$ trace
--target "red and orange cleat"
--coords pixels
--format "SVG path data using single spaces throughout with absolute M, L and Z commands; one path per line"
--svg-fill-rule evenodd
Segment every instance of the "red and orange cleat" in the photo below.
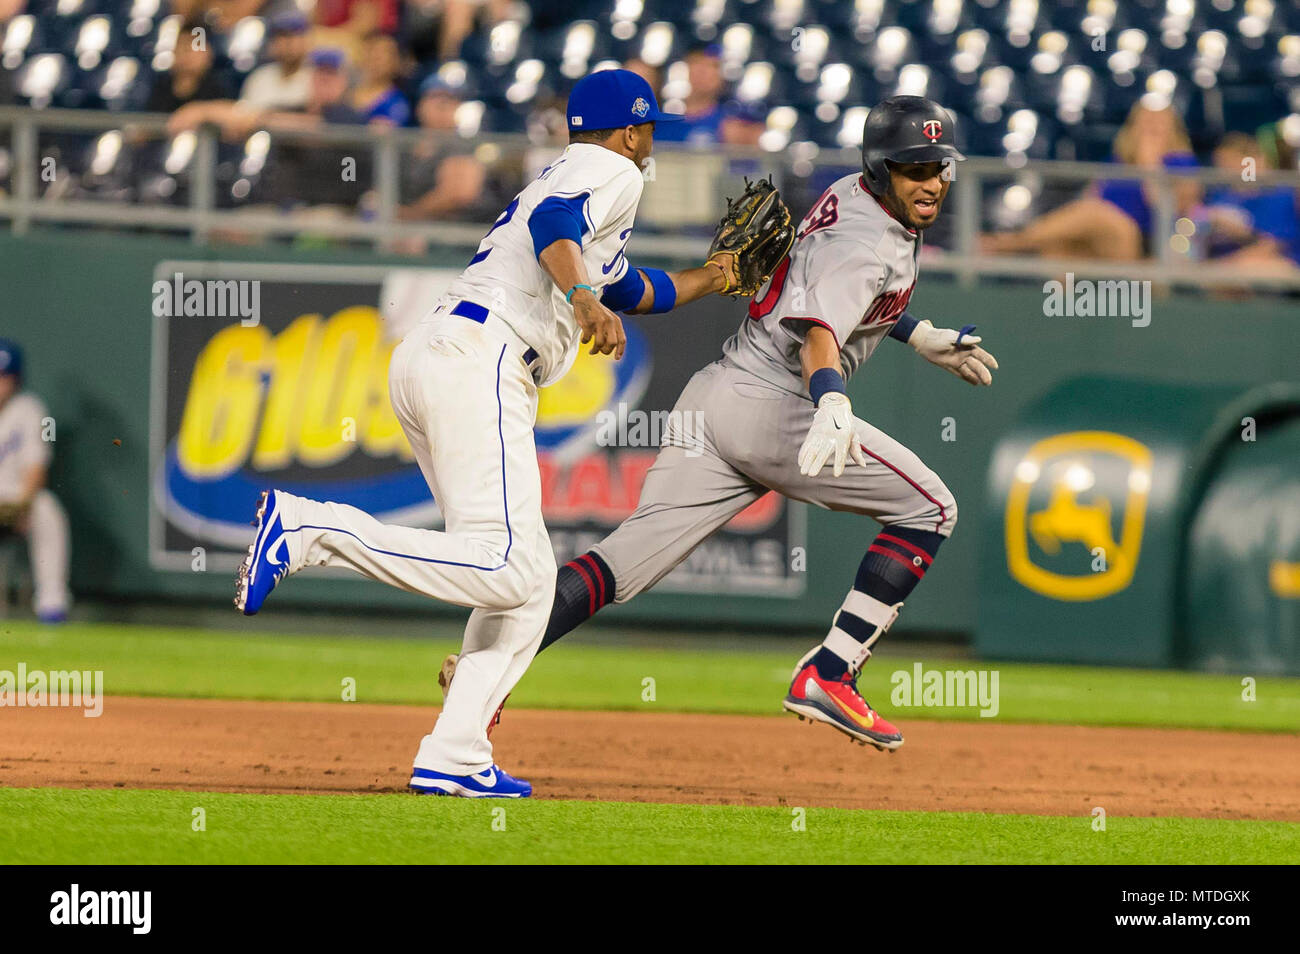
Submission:
M 835 680 L 821 677 L 812 663 L 810 653 L 796 668 L 790 689 L 782 706 L 805 720 L 825 722 L 865 745 L 871 745 L 882 751 L 894 751 L 904 744 L 899 730 L 873 710 L 857 690 L 856 674 L 849 672 Z

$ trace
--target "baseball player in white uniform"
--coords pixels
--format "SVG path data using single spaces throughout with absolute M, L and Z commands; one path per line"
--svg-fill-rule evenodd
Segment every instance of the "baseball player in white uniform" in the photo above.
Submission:
M 52 421 L 41 399 L 22 389 L 23 352 L 16 342 L 0 338 L 0 532 L 15 532 L 27 538 L 34 588 L 35 611 L 42 622 L 53 623 L 65 622 L 69 605 L 68 580 L 69 541 L 68 521 L 63 507 L 46 485 L 52 454 Z
M 729 261 L 672 273 L 630 266 L 624 254 L 643 187 L 642 165 L 652 150 L 654 124 L 681 118 L 660 112 L 649 84 L 628 70 L 594 72 L 576 84 L 568 103 L 570 146 L 506 207 L 449 291 L 394 350 L 389 371 L 391 402 L 445 520 L 445 531 L 386 525 L 354 507 L 267 491 L 258 507 L 256 536 L 237 578 L 236 606 L 251 616 L 278 582 L 305 566 L 344 566 L 377 581 L 473 609 L 464 637 L 457 678 L 433 730 L 419 744 L 410 785 L 417 791 L 473 797 L 519 797 L 531 794 L 531 786 L 495 767 L 485 726 L 533 659 L 551 608 L 556 566 L 542 517 L 540 479 L 533 434 L 539 389 L 560 379 L 574 362 L 581 339 L 593 352 L 621 357 L 626 341 L 617 311 L 662 312 L 723 288 L 734 279 Z
M 724 346 L 724 357 L 693 375 L 669 419 L 703 422 L 689 435 L 670 428 L 656 462 L 647 474 L 636 511 L 599 544 L 559 570 L 551 619 L 540 649 L 551 644 L 610 602 L 623 603 L 657 583 L 709 536 L 769 490 L 823 507 L 869 516 L 882 523 L 823 642 L 798 661 L 784 706 L 801 717 L 828 723 L 861 743 L 892 751 L 904 742 L 900 731 L 871 708 L 858 692 L 855 681 L 875 642 L 886 632 L 957 522 L 957 503 L 941 479 L 904 445 L 852 413 L 844 383 L 888 336 L 907 342 L 922 356 L 974 385 L 990 385 L 997 363 L 970 332 L 935 328 L 905 312 L 916 281 L 921 232 L 935 221 L 951 184 L 951 163 L 965 158 L 955 149 L 953 121 L 945 109 L 919 96 L 900 96 L 885 100 L 870 111 L 864 128 L 863 171 L 834 182 L 801 222 L 792 251 L 750 304 L 747 318 Z

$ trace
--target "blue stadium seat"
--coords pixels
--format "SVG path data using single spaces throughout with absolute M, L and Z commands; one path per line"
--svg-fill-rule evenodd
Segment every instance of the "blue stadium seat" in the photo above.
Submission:
M 1187 7 L 1165 0 L 737 0 L 531 0 L 527 22 L 477 29 L 464 41 L 465 95 L 485 103 L 484 132 L 523 132 L 530 113 L 563 99 L 577 77 L 598 63 L 619 62 L 650 50 L 666 76 L 696 43 L 748 39 L 744 56 L 726 61 L 730 80 L 748 77 L 744 94 L 761 114 L 778 117 L 792 144 L 807 140 L 830 149 L 844 144 L 846 117 L 899 90 L 922 92 L 948 105 L 958 117 L 965 148 L 973 154 L 1109 159 L 1114 135 L 1153 78 L 1165 71 L 1178 79 L 1174 95 L 1198 149 L 1205 153 L 1227 128 L 1251 129 L 1300 108 L 1300 4 L 1294 0 L 1198 0 Z M 167 0 L 29 0 L 25 16 L 14 19 L 0 65 L 0 90 L 19 86 L 17 101 L 36 105 L 121 110 L 138 109 L 165 63 L 155 58 L 160 38 L 177 25 Z M 213 32 L 214 67 L 235 93 L 250 70 L 267 60 L 265 22 L 249 18 L 224 37 Z M 121 161 L 132 164 L 133 188 L 185 195 L 185 176 L 158 172 L 160 158 L 123 148 Z M 222 193 L 232 202 L 248 201 L 240 150 L 224 158 Z M 440 65 L 418 63 L 409 90 Z M 99 178 L 97 188 L 117 190 L 116 170 Z M 1050 192 L 1038 191 L 1025 209 L 1052 198 Z M 1105 48 L 1095 49 L 1091 33 L 1104 30 Z

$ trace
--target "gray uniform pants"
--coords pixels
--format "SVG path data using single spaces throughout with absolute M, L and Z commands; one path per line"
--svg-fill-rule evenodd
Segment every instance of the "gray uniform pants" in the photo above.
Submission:
M 703 541 L 768 490 L 825 508 L 870 516 L 882 524 L 928 530 L 948 537 L 958 516 L 955 499 L 943 482 L 911 451 L 875 427 L 857 420 L 868 459 L 866 468 L 849 463 L 840 477 L 834 477 L 828 464 L 816 478 L 799 473 L 797 454 L 813 420 L 814 408 L 808 399 L 774 386 L 722 359 L 698 371 L 683 389 L 671 416 L 663 447 L 645 479 L 637 510 L 593 549 L 608 563 L 617 582 L 616 602 L 622 603 L 651 587 L 687 557 Z

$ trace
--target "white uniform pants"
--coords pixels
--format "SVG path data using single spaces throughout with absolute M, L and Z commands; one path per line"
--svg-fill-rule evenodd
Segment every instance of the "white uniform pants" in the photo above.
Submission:
M 485 324 L 444 313 L 423 320 L 393 351 L 389 380 L 392 405 L 445 519 L 445 531 L 386 525 L 352 506 L 299 499 L 294 503 L 305 565 L 348 567 L 374 580 L 473 609 L 453 684 L 433 731 L 422 740 L 414 766 L 460 775 L 481 772 L 492 764 L 491 745 L 485 733 L 489 720 L 530 664 L 544 631 L 552 605 L 556 565 L 542 517 L 540 479 L 533 436 L 538 389 L 522 359 L 526 347 L 503 324 Z
M 27 538 L 29 558 L 34 587 L 34 607 L 37 613 L 44 616 L 66 614 L 70 600 L 68 589 L 69 551 L 69 528 L 66 513 L 55 495 L 47 489 L 41 489 L 34 495 L 25 524 L 17 531 Z

